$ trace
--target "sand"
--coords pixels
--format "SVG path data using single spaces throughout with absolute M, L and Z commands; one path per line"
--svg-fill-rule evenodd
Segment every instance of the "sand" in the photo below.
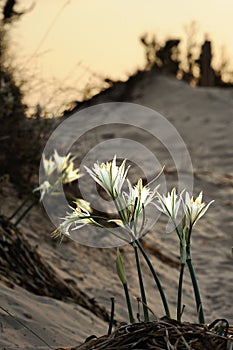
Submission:
M 233 89 L 193 88 L 174 78 L 146 73 L 131 89 L 129 101 L 153 108 L 163 114 L 175 127 L 185 142 L 191 156 L 195 176 L 194 193 L 198 194 L 203 189 L 206 201 L 215 200 L 205 217 L 200 220 L 193 233 L 193 259 L 200 285 L 207 322 L 211 322 L 216 318 L 226 318 L 232 325 L 233 321 L 233 299 L 232 295 L 233 275 L 231 248 L 233 244 L 233 218 L 232 214 L 233 202 L 232 133 L 233 129 Z M 50 237 L 50 233 L 54 228 L 42 207 L 38 205 L 19 226 L 32 245 L 38 245 L 39 251 L 60 277 L 70 279 L 90 297 L 94 297 L 98 304 L 110 309 L 110 297 L 116 297 L 116 319 L 120 321 L 128 321 L 122 289 L 115 272 L 115 249 L 102 249 L 86 247 L 66 238 L 61 245 L 55 243 Z M 100 335 L 106 334 L 109 325 L 91 312 L 74 303 L 61 301 L 33 294 L 16 285 L 12 288 L 0 280 L 0 305 L 6 308 L 20 320 L 35 331 L 53 347 L 77 345 L 91 334 Z M 41 349 L 47 347 L 2 311 L 0 311 L 0 349 Z M 155 228 L 144 238 L 151 248 L 155 247 L 174 260 L 178 258 L 178 248 L 177 239 L 174 233 L 164 234 L 165 218 L 161 217 Z M 163 262 L 155 255 L 150 254 L 152 262 L 156 267 L 166 291 L 174 318 L 175 312 L 178 273 L 178 269 Z M 1 214 L 10 215 L 20 202 L 15 189 L 6 179 L 0 192 Z M 144 263 L 143 266 L 148 302 L 156 316 L 163 316 L 164 312 L 152 279 Z M 132 251 L 129 247 L 124 247 L 122 251 L 127 267 L 131 295 L 139 296 L 139 292 Z M 188 273 L 186 273 L 183 302 L 186 306 L 183 319 L 194 322 L 196 318 L 191 285 Z M 156 144 L 154 148 L 158 158 L 164 161 L 169 170 L 174 166 L 163 148 Z M 176 183 L 176 176 L 172 171 L 165 176 L 169 187 Z M 98 103 L 108 101 L 106 94 L 98 98 Z M 127 131 L 121 135 L 127 137 Z

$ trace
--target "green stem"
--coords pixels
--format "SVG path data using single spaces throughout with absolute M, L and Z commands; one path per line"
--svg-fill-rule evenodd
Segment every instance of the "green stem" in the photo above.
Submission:
M 195 296 L 196 306 L 197 311 L 198 315 L 199 323 L 203 324 L 205 323 L 203 307 L 202 306 L 201 298 L 197 281 L 191 258 L 190 257 L 187 259 L 187 263 L 189 270 L 190 275 L 192 282 L 193 288 Z
M 170 314 L 169 307 L 167 302 L 166 297 L 161 284 L 158 276 L 156 272 L 143 247 L 139 241 L 138 240 L 134 240 L 137 245 L 146 261 L 151 272 L 158 288 L 161 298 L 165 311 L 167 317 L 171 319 Z
M 139 257 L 138 252 L 138 248 L 134 243 L 133 246 L 135 255 L 137 268 L 139 281 L 140 289 L 141 296 L 143 304 L 144 320 L 145 322 L 149 322 L 149 315 L 148 310 L 146 297 L 145 290 L 143 282 L 142 274 L 141 270 Z
M 127 283 L 123 283 L 124 290 L 125 294 L 126 300 L 128 311 L 129 319 L 130 323 L 134 323 L 134 319 L 133 315 L 131 302 L 130 299 L 128 287 Z
M 16 227 L 26 215 L 38 202 L 38 199 L 35 199 L 32 203 L 21 215 L 16 221 L 14 225 Z
M 182 311 L 182 290 L 183 280 L 183 276 L 184 272 L 185 264 L 181 263 L 180 265 L 180 269 L 179 284 L 178 289 L 177 306 L 177 320 L 180 321 L 181 321 Z
M 114 203 L 117 210 L 124 224 L 127 222 L 126 215 L 125 217 L 124 207 L 123 209 L 121 201 L 119 197 L 117 197 L 116 199 L 115 197 Z
M 30 193 L 21 204 L 13 213 L 9 218 L 9 220 L 13 219 L 15 216 L 21 209 L 29 200 L 33 194 L 34 193 Z

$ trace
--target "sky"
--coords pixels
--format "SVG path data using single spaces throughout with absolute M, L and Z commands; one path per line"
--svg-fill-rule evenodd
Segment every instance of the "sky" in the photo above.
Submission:
M 94 74 L 97 82 L 99 76 L 109 77 L 113 79 L 124 79 L 138 68 L 143 68 L 145 61 L 144 49 L 138 38 L 144 33 L 155 34 L 156 39 L 161 43 L 168 38 L 178 37 L 183 39 L 181 44 L 185 47 L 185 33 L 184 26 L 196 21 L 198 29 L 196 36 L 197 42 L 202 43 L 206 36 L 214 42 L 215 64 L 218 64 L 223 47 L 228 58 L 233 60 L 232 18 L 233 12 L 233 0 L 165 0 L 161 1 L 149 0 L 37 0 L 33 9 L 16 24 L 12 32 L 13 49 L 21 66 L 43 83 L 45 88 L 36 93 L 36 87 L 34 93 L 33 104 L 37 101 L 46 101 L 48 93 L 44 96 L 45 90 L 60 82 L 64 86 L 75 86 L 78 91 L 70 91 L 73 99 L 89 81 L 90 85 Z M 34 0 L 25 0 L 21 2 L 25 8 L 30 7 Z

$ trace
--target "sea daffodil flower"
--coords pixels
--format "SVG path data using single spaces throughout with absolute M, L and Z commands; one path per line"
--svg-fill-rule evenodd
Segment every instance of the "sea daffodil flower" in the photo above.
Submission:
M 160 211 L 171 218 L 175 224 L 175 222 L 179 210 L 181 199 L 181 197 L 176 194 L 176 190 L 174 187 L 171 192 L 172 193 L 168 192 L 167 196 L 163 195 L 160 195 L 158 191 L 157 192 L 157 197 L 159 205 L 155 204 L 155 205 L 159 211 Z M 183 193 L 182 191 L 181 195 Z
M 55 150 L 53 156 L 54 161 L 56 166 L 56 168 L 58 172 L 62 172 L 64 170 L 68 167 L 69 161 L 71 162 L 71 160 L 69 160 L 70 156 L 70 152 L 68 155 L 64 156 L 60 156 L 57 151 L 58 150 Z
M 192 196 L 190 199 L 190 196 L 188 192 L 186 192 L 185 199 L 183 202 L 183 207 L 185 215 L 186 223 L 187 224 L 191 227 L 195 225 L 198 220 L 205 214 L 209 207 L 214 201 L 215 200 L 213 200 L 207 204 L 203 203 L 202 201 L 203 193 L 201 192 L 195 200 Z
M 55 238 L 66 236 L 70 236 L 69 230 L 73 224 L 73 226 L 72 230 L 78 229 L 88 224 L 95 225 L 93 226 L 104 227 L 96 221 L 91 215 L 91 213 L 85 208 L 89 207 L 89 203 L 87 203 L 82 207 L 78 204 L 76 208 L 70 207 L 73 211 L 67 215 L 63 220 L 62 224 L 52 233 L 52 237 Z
M 52 187 L 50 183 L 48 182 L 50 181 L 45 180 L 47 181 L 45 181 L 39 186 L 32 191 L 35 192 L 39 191 L 41 192 L 40 201 L 42 201 L 45 195 L 45 194 L 49 193 L 52 189 Z
M 74 163 L 72 162 L 71 161 L 67 167 L 66 167 L 62 173 L 62 183 L 64 184 L 72 182 L 76 180 L 82 176 L 79 172 L 79 168 L 75 169 L 74 168 Z
M 74 169 L 74 164 L 69 154 L 66 156 L 60 156 L 56 149 L 53 155 L 48 159 L 46 159 L 44 153 L 42 156 L 42 161 L 45 175 L 46 179 L 42 184 L 33 190 L 32 192 L 41 191 L 40 201 L 44 199 L 45 194 L 55 192 L 60 178 L 63 184 L 71 183 L 76 180 L 82 176 L 79 172 L 79 168 Z
M 44 153 L 42 156 L 42 160 L 44 171 L 46 175 L 47 176 L 49 177 L 54 171 L 56 168 L 56 164 L 52 159 L 52 157 L 51 157 L 48 159 L 46 159 Z
M 126 177 L 129 167 L 125 169 L 126 158 L 119 167 L 116 164 L 116 156 L 114 156 L 113 160 L 110 162 L 103 163 L 99 164 L 98 162 L 94 164 L 92 170 L 85 166 L 85 168 L 88 173 L 113 199 L 116 199 L 120 195 L 122 187 Z
M 151 203 L 155 196 L 155 194 L 158 187 L 156 187 L 156 189 L 152 190 L 147 185 L 143 187 L 142 179 L 140 178 L 135 186 L 132 186 L 131 182 L 128 179 L 128 183 L 129 193 L 124 192 L 123 194 L 125 209 L 127 220 L 129 224 L 131 220 L 137 219 L 140 214 L 149 203 Z

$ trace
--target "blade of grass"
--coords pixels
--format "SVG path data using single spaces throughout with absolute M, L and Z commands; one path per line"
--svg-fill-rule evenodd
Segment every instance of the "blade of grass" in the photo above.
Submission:
M 13 314 L 6 309 L 4 307 L 0 306 L 0 309 L 4 311 L 6 313 L 18 323 L 21 325 L 36 337 L 47 346 L 51 349 L 53 348 L 46 342 L 46 341 L 30 328 L 21 321 L 16 318 Z

